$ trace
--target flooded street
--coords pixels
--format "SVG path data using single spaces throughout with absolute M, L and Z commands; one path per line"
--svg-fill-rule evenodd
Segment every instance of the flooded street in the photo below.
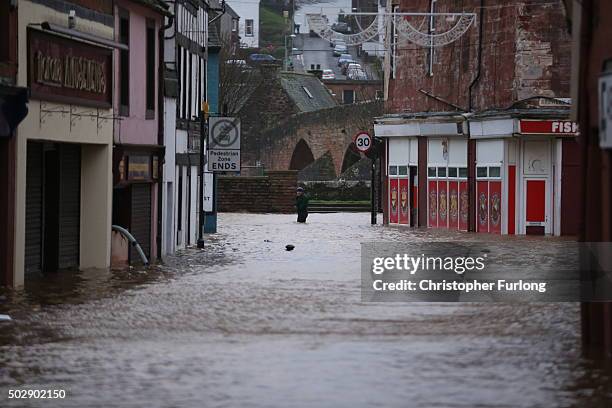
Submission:
M 0 406 L 9 407 L 369 407 L 373 406 L 478 407 L 609 407 L 612 403 L 612 377 L 594 362 L 581 357 L 578 303 L 535 304 L 363 303 L 360 296 L 360 242 L 404 239 L 416 241 L 490 240 L 486 235 L 369 226 L 369 213 L 355 214 L 311 214 L 306 225 L 296 224 L 294 215 L 220 214 L 219 233 L 208 238 L 205 250 L 190 249 L 166 260 L 166 264 L 146 270 L 118 271 L 91 271 L 51 276 L 43 282 L 33 282 L 22 292 L 0 292 L 0 312 L 12 315 L 14 322 L 0 322 Z M 66 389 L 65 400 L 6 400 L 8 389 Z M 519 237 L 527 245 L 537 249 L 555 244 L 556 240 Z M 286 243 L 296 245 L 292 252 L 284 250 Z

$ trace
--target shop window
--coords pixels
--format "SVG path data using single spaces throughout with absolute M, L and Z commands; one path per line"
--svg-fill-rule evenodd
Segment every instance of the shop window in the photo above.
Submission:
M 448 170 L 448 177 L 453 178 L 457 178 L 458 173 L 458 169 L 455 167 L 449 167 Z
M 487 178 L 487 167 L 477 167 L 476 172 L 477 179 L 478 178 Z
M 407 176 L 408 174 L 408 166 L 399 166 L 399 175 L 402 176 Z
M 146 36 L 146 119 L 153 119 L 155 115 L 155 83 L 156 85 L 155 76 L 155 50 L 156 38 L 155 21 L 153 20 L 147 19 Z
M 129 49 L 119 51 L 119 115 L 124 116 L 129 116 L 129 82 L 130 78 L 129 67 Z M 129 15 L 127 11 L 119 9 L 119 43 L 129 46 Z
M 390 175 L 394 176 L 398 174 L 398 166 L 389 166 L 389 175 Z
M 246 19 L 245 22 L 245 36 L 249 37 L 253 37 L 254 35 L 254 20 L 252 19 Z
M 501 168 L 497 166 L 493 167 L 489 167 L 488 173 L 489 178 L 500 178 L 501 176 Z
M 462 178 L 467 178 L 468 176 L 468 171 L 467 167 L 460 167 L 458 170 L 459 177 Z
M 435 178 L 436 176 L 436 168 L 434 167 L 429 167 L 428 170 L 428 177 L 431 178 Z
M 438 167 L 437 171 L 439 179 L 440 178 L 445 178 L 447 175 L 447 168 L 445 167 Z

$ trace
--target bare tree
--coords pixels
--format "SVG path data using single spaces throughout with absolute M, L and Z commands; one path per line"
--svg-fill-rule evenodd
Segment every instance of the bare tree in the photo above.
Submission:
M 219 95 L 221 110 L 223 113 L 229 115 L 236 114 L 252 93 L 261 83 L 261 75 L 258 68 L 249 66 L 246 60 L 247 56 L 240 53 L 241 49 L 236 49 L 230 38 L 221 38 L 222 45 L 219 57 Z

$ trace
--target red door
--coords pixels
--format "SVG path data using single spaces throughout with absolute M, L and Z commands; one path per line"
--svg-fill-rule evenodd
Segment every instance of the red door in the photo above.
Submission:
M 437 221 L 438 217 L 437 216 L 438 205 L 437 182 L 434 180 L 429 180 L 428 203 L 428 227 L 437 227 L 438 225 Z
M 409 189 L 409 178 L 400 178 L 399 181 L 399 185 L 398 189 L 399 191 L 399 223 L 408 225 L 409 223 L 410 200 Z
M 448 228 L 448 196 L 447 181 L 438 181 L 438 228 Z
M 477 207 L 476 211 L 477 221 L 477 232 L 489 232 L 489 228 L 488 223 L 489 219 L 488 208 L 489 204 L 488 181 L 477 181 Z
M 449 229 L 459 229 L 458 221 L 459 223 L 459 182 L 455 181 L 448 181 L 448 207 Z
M 501 181 L 489 181 L 489 232 L 494 233 L 501 234 L 501 223 L 502 215 L 501 210 L 502 200 L 501 185 Z
M 393 224 L 397 224 L 399 221 L 399 204 L 398 179 L 390 179 L 389 182 L 389 223 Z
M 467 181 L 460 181 L 459 184 L 459 229 L 463 231 L 468 231 L 469 204 L 468 191 Z
M 526 180 L 526 234 L 542 235 L 545 233 L 546 211 L 546 180 Z

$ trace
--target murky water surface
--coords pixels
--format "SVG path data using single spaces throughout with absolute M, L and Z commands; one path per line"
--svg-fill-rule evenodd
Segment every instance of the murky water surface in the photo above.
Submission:
M 166 265 L 143 270 L 119 271 L 96 270 L 59 274 L 31 282 L 23 292 L 0 292 L 0 312 L 12 315 L 14 322 L 0 322 L 0 407 L 375 407 L 612 407 L 612 376 L 596 361 L 580 357 L 579 304 L 485 304 L 361 303 L 360 296 L 359 242 L 368 240 L 491 240 L 489 236 L 369 226 L 369 214 L 312 214 L 307 225 L 298 225 L 290 215 L 221 214 L 219 233 L 209 239 L 205 251 L 188 250 L 166 261 Z M 8 389 L 66 389 L 65 400 L 6 400 Z M 558 244 L 558 239 L 496 238 L 521 241 L 535 253 Z M 295 251 L 284 251 L 287 243 L 295 245 Z

